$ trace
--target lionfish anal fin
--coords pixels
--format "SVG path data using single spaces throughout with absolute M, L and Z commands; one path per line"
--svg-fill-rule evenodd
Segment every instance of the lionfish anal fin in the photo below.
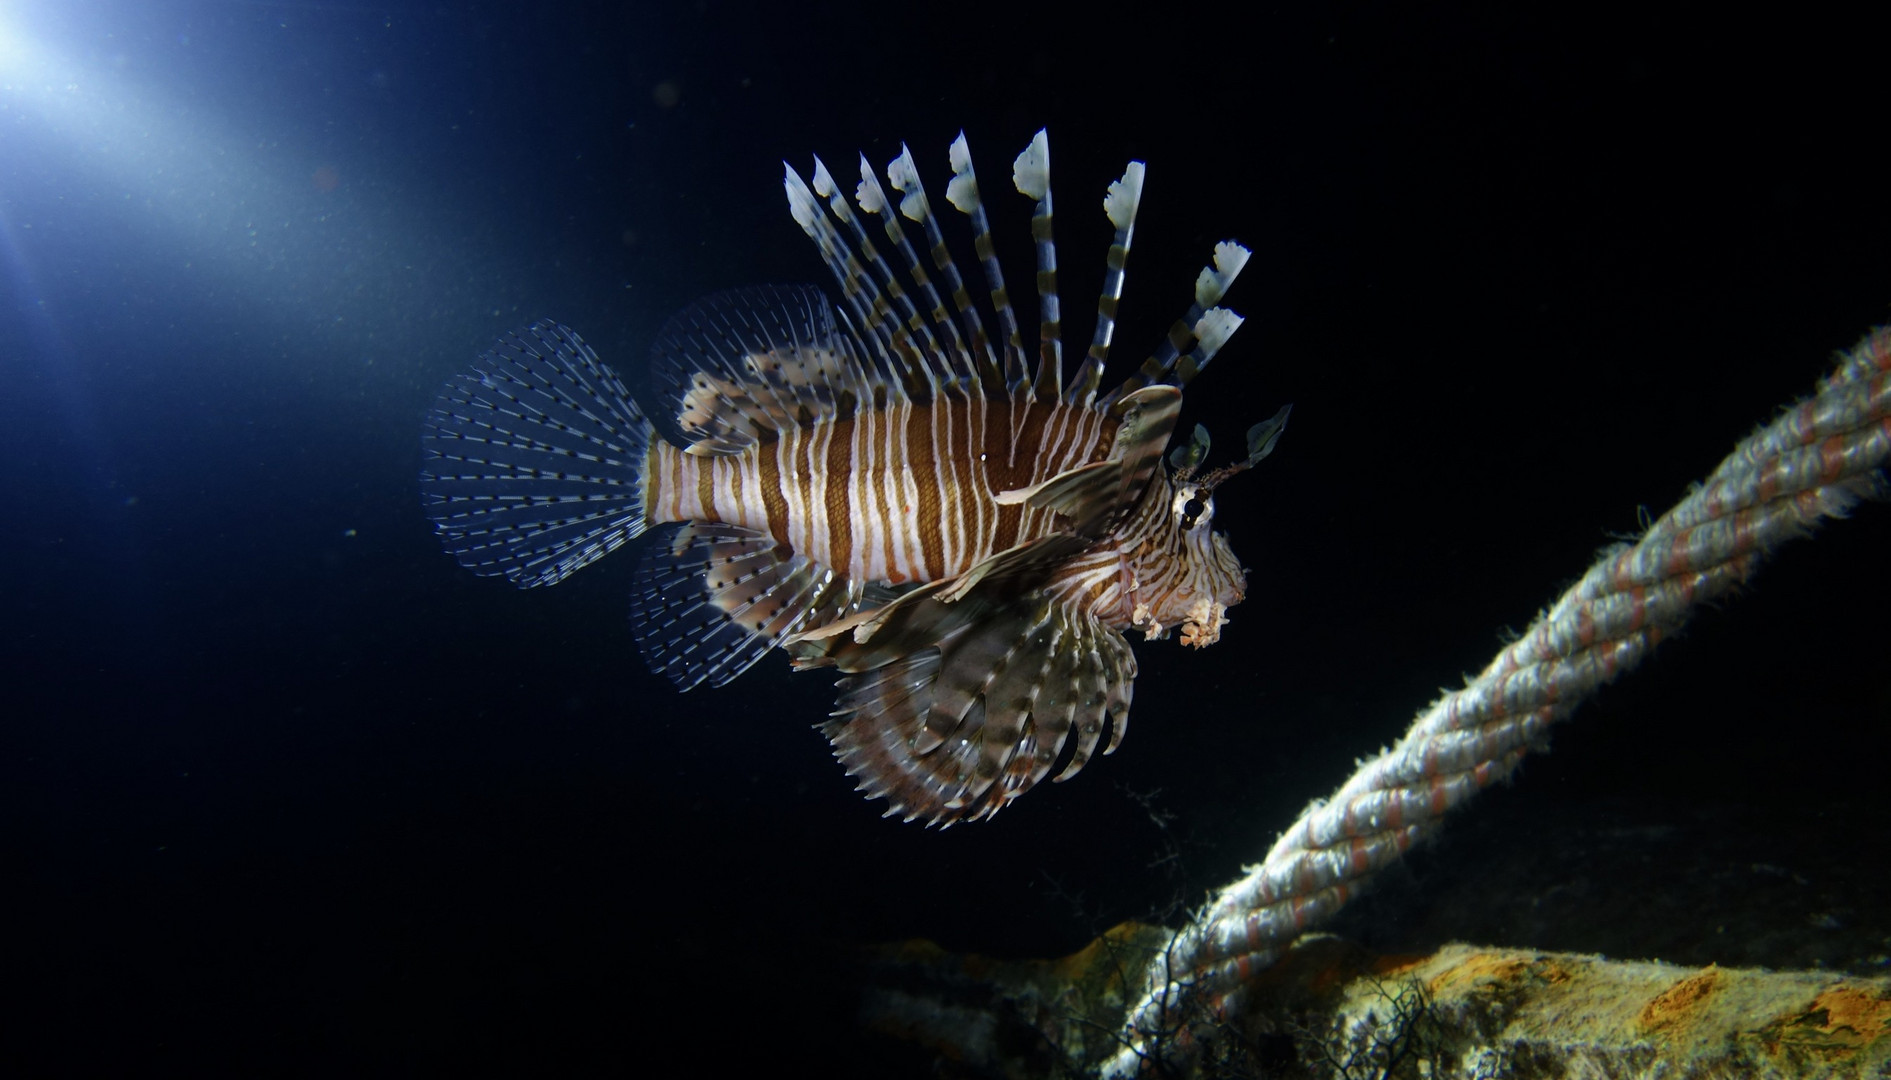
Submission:
M 857 598 L 849 582 L 808 557 L 786 551 L 767 532 L 720 523 L 680 523 L 659 530 L 659 540 L 646 547 L 633 594 L 633 621 L 642 651 L 651 668 L 671 679 L 683 691 L 704 682 L 719 686 L 739 675 L 794 633 L 838 619 Z

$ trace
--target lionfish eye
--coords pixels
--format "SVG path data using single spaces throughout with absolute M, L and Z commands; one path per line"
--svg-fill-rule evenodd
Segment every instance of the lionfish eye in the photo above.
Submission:
M 1185 530 L 1192 529 L 1206 508 L 1204 501 L 1199 498 L 1191 498 L 1184 504 L 1181 522 L 1181 527 Z

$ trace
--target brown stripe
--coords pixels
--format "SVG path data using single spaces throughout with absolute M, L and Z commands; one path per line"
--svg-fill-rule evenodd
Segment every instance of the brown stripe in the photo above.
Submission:
M 1016 402 L 993 402 L 989 413 L 983 443 L 986 475 L 992 491 L 999 492 L 1027 486 L 1030 482 L 1030 463 L 1026 462 L 1021 469 L 1013 463 L 1011 434 Z M 994 552 L 1006 550 L 1017 542 L 1024 507 L 1020 504 L 996 506 L 996 522 L 992 543 Z
M 664 439 L 652 437 L 645 449 L 644 458 L 639 474 L 640 486 L 640 511 L 646 521 L 655 522 L 658 509 L 658 493 L 661 486 L 660 465 L 660 447 L 667 445 Z
M 1044 454 L 1044 422 L 1050 418 L 1050 408 L 1028 400 L 1016 405 L 1007 405 L 1004 426 L 993 434 L 1014 438 L 1016 442 L 1004 447 L 1004 465 L 992 487 L 999 491 L 1030 487 L 1038 472 L 1038 458 Z M 1031 538 L 1023 534 L 1025 507 L 1019 503 L 998 509 L 998 534 L 993 541 L 993 550 L 1003 550 Z M 990 463 L 998 463 L 998 455 L 994 453 Z
M 900 544 L 917 580 L 931 580 L 925 571 L 922 541 L 917 532 L 915 507 L 907 502 L 905 478 L 909 475 L 908 437 L 912 423 L 913 407 L 909 406 L 894 413 L 890 419 L 898 419 L 898 428 L 889 431 L 887 443 L 889 455 L 888 468 L 888 484 L 894 504 L 893 509 Z
M 717 458 L 707 458 L 698 462 L 697 487 L 696 495 L 699 505 L 699 512 L 695 520 L 712 521 L 718 520 L 714 505 L 715 487 L 715 467 L 721 459 Z
M 786 440 L 778 440 L 756 449 L 758 482 L 767 520 L 769 533 L 779 542 L 788 544 L 786 502 L 781 489 L 781 477 L 779 457 Z
M 953 478 L 953 499 L 943 510 L 956 516 L 963 545 L 958 566 L 948 567 L 946 572 L 955 574 L 968 569 L 982 554 L 986 540 L 980 529 L 980 511 L 989 504 L 980 487 L 984 481 L 983 464 L 978 460 L 979 442 L 973 437 L 977 414 L 986 407 L 985 399 L 976 399 L 950 411 L 947 418 L 951 433 L 952 452 L 948 460 Z
M 876 515 L 879 526 L 882 562 L 889 580 L 899 583 L 903 580 L 897 567 L 894 535 L 900 524 L 889 500 L 887 485 L 889 461 L 882 460 L 884 442 L 892 437 L 891 421 L 897 410 L 891 407 L 880 412 L 875 418 L 875 427 L 870 433 L 873 437 L 865 443 L 865 457 L 853 463 L 863 474 L 865 496 L 861 508 L 862 515 Z
M 741 456 L 730 460 L 729 495 L 738 518 L 746 518 L 746 507 L 742 500 L 744 484 L 745 462 Z
M 1068 410 L 1053 402 L 1038 402 L 1025 411 L 1020 420 L 1018 457 L 1020 462 L 1032 470 L 1030 482 L 1035 483 L 1059 474 L 1070 467 L 1063 444 L 1067 434 Z M 1052 513 L 1036 508 L 1027 508 L 1020 529 L 1021 540 L 1035 539 L 1047 533 L 1053 520 Z
M 934 444 L 933 411 L 961 407 L 959 399 L 942 399 L 929 406 L 917 407 L 911 411 L 902 440 L 906 460 L 910 462 L 918 493 L 918 504 L 907 518 L 910 527 L 917 533 L 924 577 L 932 581 L 945 576 L 940 493 L 937 489 L 935 474 L 938 448 Z
M 683 494 L 685 486 L 686 454 L 679 450 L 672 450 L 672 474 L 666 495 L 672 504 L 671 520 L 686 520 L 687 516 L 683 509 Z
M 853 553 L 852 525 L 847 490 L 854 466 L 852 445 L 857 419 L 850 418 L 832 423 L 828 432 L 829 440 L 824 461 L 823 498 L 828 521 L 829 542 L 826 557 L 829 567 L 840 573 L 846 573 Z M 812 557 L 820 558 L 819 553 L 810 553 Z
M 995 425 L 1002 429 L 996 435 L 1002 439 L 1002 459 L 994 455 L 993 461 L 1002 460 L 1000 480 L 1002 485 L 998 490 L 1027 486 L 1035 480 L 1036 462 L 1030 448 L 1019 437 L 1019 429 L 1031 412 L 1031 398 L 1027 396 L 1021 400 L 1008 401 L 994 416 Z M 994 437 L 988 432 L 988 439 Z
M 807 539 L 804 543 L 813 547 L 816 525 L 815 500 L 824 494 L 816 487 L 819 476 L 814 467 L 814 434 L 808 427 L 797 427 L 793 432 L 794 452 L 789 465 L 800 480 L 801 501 L 797 509 L 801 528 Z
M 962 445 L 956 441 L 955 417 L 970 407 L 969 402 L 955 398 L 950 403 L 930 412 L 930 445 L 935 461 L 935 483 L 937 487 L 932 496 L 938 503 L 937 528 L 942 550 L 940 567 L 935 577 L 950 576 L 954 571 L 959 557 L 968 543 L 959 517 L 957 504 L 962 500 L 948 497 L 947 493 L 958 490 L 954 485 L 958 482 L 957 466 L 964 453 Z

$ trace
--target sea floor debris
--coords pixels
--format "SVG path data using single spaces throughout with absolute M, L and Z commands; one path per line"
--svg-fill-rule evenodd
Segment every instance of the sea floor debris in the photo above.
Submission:
M 1376 1080 L 1427 1077 L 1472 1080 L 1636 1076 L 1789 1078 L 1891 1076 L 1891 977 L 1624 961 L 1586 954 L 1452 944 L 1425 955 L 1379 954 L 1329 935 L 1313 935 L 1294 945 L 1277 965 L 1255 976 L 1238 1015 L 1175 1018 L 1174 1037 L 1198 1040 L 1189 1053 L 1166 1057 L 1163 1037 L 1144 1041 L 1148 1075 Z M 948 953 L 924 941 L 875 949 L 870 962 L 880 985 L 868 993 L 863 1008 L 868 1028 L 924 1049 L 942 1076 L 1025 1077 L 1087 1076 L 1116 1051 L 1126 985 L 1169 937 L 1161 928 L 1125 922 L 1072 956 L 1050 961 L 1007 961 Z

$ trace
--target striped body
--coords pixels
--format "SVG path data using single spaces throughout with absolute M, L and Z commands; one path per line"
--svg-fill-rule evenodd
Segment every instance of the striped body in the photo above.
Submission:
M 653 444 L 646 474 L 646 516 L 651 523 L 694 521 L 722 522 L 764 531 L 788 547 L 856 580 L 898 585 L 953 577 L 1008 547 L 1049 534 L 1055 526 L 1055 513 L 1019 504 L 1000 506 L 992 500 L 997 493 L 1032 486 L 1072 467 L 1105 458 L 1116 426 L 1100 411 L 1031 401 L 951 398 L 923 404 L 903 402 L 798 427 L 738 455 L 697 455 L 662 441 Z
M 619 376 L 569 329 L 546 321 L 507 337 L 444 387 L 423 433 L 423 496 L 446 547 L 469 569 L 526 587 L 553 583 L 649 530 L 631 599 L 637 639 L 647 662 L 681 689 L 726 683 L 778 648 L 800 668 L 831 667 L 842 673 L 835 711 L 820 727 L 863 792 L 889 800 L 888 813 L 939 825 L 988 817 L 1046 777 L 1063 780 L 1122 741 L 1138 665 L 1123 631 L 1207 646 L 1245 594 L 1245 573 L 1212 522 L 1215 486 L 1268 455 L 1287 411 L 1249 431 L 1246 458 L 1198 476 L 1208 443 L 1204 430 L 1164 460 L 1186 383 L 1207 365 L 1241 320 L 1217 305 L 1248 253 L 1225 241 L 1195 283 L 1194 302 L 1136 373 L 1108 391 L 1101 387 L 1145 172 L 1133 162 L 1103 200 L 1114 231 L 1092 345 L 1065 379 L 1045 135 L 1041 132 L 1013 165 L 1014 186 L 1034 200 L 1038 347 L 1024 348 L 963 135 L 952 145 L 947 201 L 970 219 L 995 327 L 984 319 L 956 267 L 908 151 L 885 168 L 891 196 L 864 158 L 853 204 L 818 159 L 810 183 L 790 169 L 784 181 L 791 209 L 841 286 L 839 306 L 811 286 L 757 287 L 711 296 L 671 318 L 652 344 L 652 377 L 685 443 L 662 440 Z M 901 219 L 922 230 L 928 270 Z

